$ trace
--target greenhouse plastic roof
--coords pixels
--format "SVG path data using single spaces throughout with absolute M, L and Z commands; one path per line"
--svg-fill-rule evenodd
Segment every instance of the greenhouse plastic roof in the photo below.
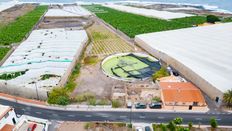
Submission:
M 87 16 L 91 15 L 91 13 L 82 7 L 80 6 L 65 6 L 61 9 L 49 9 L 47 13 L 46 12 L 45 17 L 80 17 Z
M 12 1 L 10 2 L 6 2 L 0 3 L 0 12 L 12 7 L 16 5 L 18 3 L 16 2 Z
M 232 23 L 228 23 L 224 24 L 219 24 L 208 26 L 183 29 L 153 33 L 138 35 L 135 37 L 135 41 L 143 41 L 143 43 L 149 47 L 164 53 L 178 61 L 183 64 L 191 70 L 198 74 L 199 76 L 221 91 L 224 92 L 232 87 L 232 27 Z
M 16 49 L 0 68 L 0 74 L 9 73 L 28 70 L 24 75 L 19 76 L 14 79 L 9 80 L 7 82 L 15 85 L 26 86 L 35 86 L 30 84 L 32 81 L 37 81 L 39 86 L 43 87 L 44 86 L 55 86 L 59 83 L 60 79 L 64 74 L 66 72 L 78 51 L 80 51 L 84 44 L 88 39 L 88 37 L 85 30 L 67 30 L 60 28 L 62 29 L 52 29 L 34 30 L 30 35 L 27 40 L 20 44 Z M 41 76 L 46 74 L 53 74 L 61 77 L 52 78 L 41 82 Z
M 169 19 L 175 19 L 177 18 L 190 17 L 194 15 L 182 13 L 177 13 L 165 11 L 160 11 L 152 9 L 139 8 L 127 6 L 121 5 L 109 4 L 105 4 L 104 6 L 118 10 L 130 13 L 141 15 L 149 17 L 164 19 L 168 20 Z

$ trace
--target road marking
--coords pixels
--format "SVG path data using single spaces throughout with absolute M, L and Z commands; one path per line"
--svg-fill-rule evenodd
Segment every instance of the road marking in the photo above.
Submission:
M 43 114 L 40 112 L 35 112 L 38 114 Z
M 120 116 L 120 118 L 126 118 L 128 116 Z
M 197 120 L 202 120 L 202 118 L 194 118 Z
M 161 117 L 156 117 L 159 119 L 164 119 L 164 117 L 160 116 Z
M 145 116 L 139 116 L 139 118 L 144 119 L 145 119 Z
M 92 115 L 85 115 L 85 117 L 92 117 Z
M 67 115 L 70 117 L 75 117 L 75 115 Z
M 104 117 L 106 118 L 110 116 L 105 115 L 101 116 Z

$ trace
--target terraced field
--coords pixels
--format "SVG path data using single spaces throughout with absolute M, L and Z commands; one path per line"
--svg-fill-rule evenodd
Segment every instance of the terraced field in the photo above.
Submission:
M 94 24 L 94 25 L 87 29 L 88 34 L 89 33 L 93 43 L 92 44 L 90 55 L 96 56 L 103 55 L 107 55 L 115 53 L 124 52 L 130 52 L 134 49 L 123 40 L 111 32 L 101 25 L 97 24 Z
M 18 18 L 14 21 L 7 25 L 0 28 L 0 45 L 10 45 L 10 44 L 19 42 L 23 40 L 24 37 L 25 39 L 26 34 L 30 31 L 47 9 L 47 6 L 38 6 L 32 11 Z
M 202 16 L 196 16 L 183 18 L 173 19 L 168 21 L 166 20 L 155 18 L 151 18 L 139 15 L 137 15 L 120 11 L 98 5 L 91 5 L 89 6 L 84 6 L 84 7 L 93 12 L 100 18 L 111 25 L 115 28 L 118 29 L 123 32 L 127 35 L 132 38 L 136 35 L 146 33 L 163 31 L 167 30 L 171 30 L 183 28 L 192 27 L 195 25 L 201 24 L 205 22 L 206 22 L 206 17 Z

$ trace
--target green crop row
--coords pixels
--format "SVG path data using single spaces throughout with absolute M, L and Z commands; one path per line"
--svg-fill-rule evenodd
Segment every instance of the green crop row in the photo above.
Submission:
M 177 29 L 191 27 L 195 25 L 201 24 L 205 22 L 206 22 L 206 17 L 202 16 L 195 16 L 183 18 L 168 20 L 170 21 L 156 18 L 151 18 L 139 15 L 124 12 L 105 7 L 98 5 L 91 5 L 89 6 L 83 6 L 86 8 L 91 11 L 95 12 L 96 15 L 103 20 L 111 25 L 115 28 L 118 29 L 126 34 L 130 37 L 132 38 L 139 34 L 154 32 Z M 102 10 L 98 12 L 97 10 Z
M 40 18 L 44 13 L 47 9 L 49 7 L 45 6 L 39 6 L 32 11 L 18 18 L 13 22 L 7 25 L 0 28 L 0 45 L 8 45 L 10 44 L 19 42 L 23 40 L 27 34 L 27 33 L 31 31 L 33 27 L 38 21 Z
M 8 48 L 0 48 L 0 61 L 1 61 L 10 49 Z

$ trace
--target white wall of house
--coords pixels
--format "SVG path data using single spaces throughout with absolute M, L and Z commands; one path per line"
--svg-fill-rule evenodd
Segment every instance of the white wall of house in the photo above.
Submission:
M 6 113 L 4 112 L 0 112 L 2 115 L 5 115 L 1 118 L 0 123 L 0 129 L 2 129 L 6 124 L 15 125 L 15 123 L 13 123 L 13 119 L 15 119 L 16 124 L 18 121 L 18 120 L 14 111 L 14 109 L 11 109 L 10 111 Z

